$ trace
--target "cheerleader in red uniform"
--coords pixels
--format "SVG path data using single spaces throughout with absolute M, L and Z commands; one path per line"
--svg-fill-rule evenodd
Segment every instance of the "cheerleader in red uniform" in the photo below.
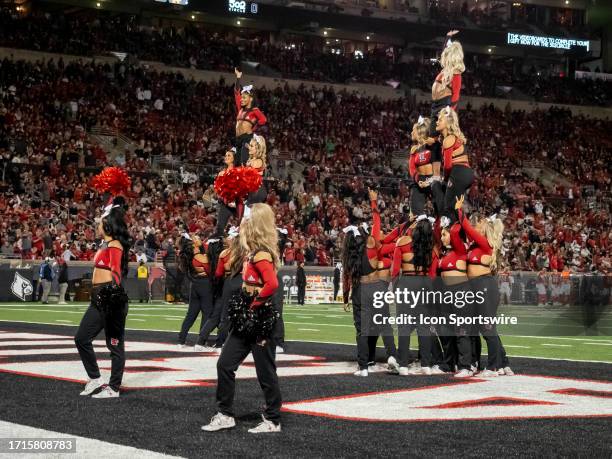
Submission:
M 242 72 L 235 69 L 236 81 L 234 91 L 234 99 L 237 112 L 236 123 L 236 136 L 235 145 L 237 153 L 236 165 L 245 165 L 249 157 L 248 145 L 257 129 L 267 123 L 267 117 L 263 114 L 259 108 L 253 106 L 253 85 L 242 86 L 241 83 Z
M 231 216 L 237 216 L 242 215 L 242 200 L 235 200 L 226 202 L 223 198 L 219 197 L 217 207 L 217 221 L 213 238 L 219 238 L 223 237 L 228 222 Z M 219 177 L 228 174 L 235 166 L 235 161 L 236 149 L 233 148 L 226 151 L 224 158 L 224 163 L 226 168 L 219 172 Z
M 443 148 L 444 174 L 444 178 L 446 182 L 446 189 L 442 206 L 441 215 L 450 219 L 451 223 L 456 221 L 456 213 L 454 207 L 459 197 L 465 194 L 472 184 L 474 180 L 474 173 L 469 164 L 469 158 L 466 149 L 466 139 L 460 128 L 457 113 L 449 107 L 441 111 L 438 117 L 436 128 L 441 135 Z
M 409 174 L 412 181 L 410 193 L 410 202 L 411 212 L 417 215 L 423 214 L 427 198 L 431 196 L 431 186 L 434 179 L 433 155 L 430 147 L 427 143 L 427 139 L 431 122 L 428 118 L 419 117 L 418 121 L 413 126 L 411 134 L 413 145 L 410 150 L 409 163 Z
M 265 140 L 262 136 L 255 134 L 248 145 L 249 158 L 246 165 L 255 169 L 263 177 L 267 165 L 266 160 L 266 144 Z M 267 197 L 267 191 L 262 178 L 262 183 L 258 190 L 249 194 L 246 200 L 246 205 L 249 206 L 256 203 L 262 203 L 266 201 Z
M 240 245 L 247 254 L 242 268 L 243 291 L 231 298 L 228 311 L 232 324 L 232 328 L 217 363 L 218 381 L 216 395 L 218 413 L 214 415 L 209 424 L 202 427 L 203 431 L 216 431 L 235 427 L 233 403 L 235 391 L 235 372 L 247 356 L 252 353 L 255 365 L 257 377 L 265 397 L 265 409 L 262 422 L 257 426 L 249 430 L 250 433 L 269 433 L 281 431 L 280 417 L 281 395 L 275 363 L 275 343 L 271 336 L 278 315 L 273 306 L 273 298 L 279 286 L 276 269 L 279 265 L 278 236 L 276 229 L 274 211 L 266 204 L 258 203 L 253 205 L 250 215 L 243 219 L 240 228 Z M 232 258 L 241 255 L 232 253 Z

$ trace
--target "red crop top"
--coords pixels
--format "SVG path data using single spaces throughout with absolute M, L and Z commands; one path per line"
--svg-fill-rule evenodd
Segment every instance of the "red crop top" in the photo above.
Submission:
M 409 160 L 409 173 L 411 178 L 416 182 L 418 181 L 417 172 L 418 167 L 432 163 L 432 154 L 430 150 L 421 146 L 420 148 L 415 150 L 416 151 L 411 152 Z
M 255 259 L 259 253 L 268 253 L 260 251 L 255 253 L 244 261 L 243 268 L 243 280 L 245 284 L 257 287 L 261 287 L 261 289 L 251 305 L 252 309 L 259 307 L 274 295 L 279 285 L 276 270 L 273 262 L 267 259 L 262 259 L 255 262 Z
M 462 83 L 462 78 L 461 74 L 454 74 L 450 82 L 447 86 L 451 91 L 451 103 L 450 105 L 452 109 L 456 110 L 458 102 L 459 102 Z M 438 83 L 442 82 L 443 72 L 441 72 L 437 75 L 436 80 Z
M 252 130 L 255 131 L 258 126 L 262 126 L 266 124 L 267 120 L 266 116 L 261 112 L 259 108 L 255 107 L 250 108 L 246 109 L 242 108 L 241 103 L 241 85 L 237 81 L 234 89 L 235 103 L 237 111 L 237 121 L 244 121 L 249 122 L 252 126 Z
M 116 247 L 109 247 L 108 242 L 104 242 L 100 248 L 96 253 L 94 257 L 94 269 L 110 270 L 114 280 L 117 284 L 121 283 L 122 273 L 121 265 L 123 253 L 123 249 Z
M 381 222 L 380 215 L 378 210 L 376 201 L 371 201 L 372 219 L 372 228 L 370 236 L 374 238 L 375 244 L 373 247 L 366 247 L 368 260 L 378 259 L 379 251 L 378 244 L 381 238 Z
M 231 256 L 231 252 L 228 248 L 220 254 L 217 264 L 215 273 L 215 277 L 218 278 L 227 277 L 231 274 L 230 270 L 226 269 L 226 266 L 229 262 Z
M 468 218 L 463 213 L 462 209 L 459 209 L 458 214 L 461 225 L 469 240 L 473 242 L 468 253 L 467 258 L 468 263 L 472 265 L 481 265 L 486 267 L 490 266 L 482 263 L 482 257 L 485 255 L 492 255 L 493 251 L 492 247 L 489 244 L 487 238 L 476 230 L 470 223 Z
M 201 274 L 203 272 L 198 270 L 197 269 L 197 268 L 201 268 L 204 270 L 203 273 L 205 273 L 207 277 L 208 276 L 210 275 L 210 263 L 208 262 L 203 262 L 199 260 L 194 257 L 192 260 L 192 266 L 197 270 L 198 274 Z
M 467 261 L 467 251 L 466 246 L 460 235 L 461 226 L 458 222 L 454 223 L 450 229 L 450 235 L 451 249 L 447 251 L 441 259 L 439 259 L 438 268 L 439 272 L 455 271 L 466 272 L 466 269 L 460 269 L 456 266 L 458 261 Z
M 453 156 L 453 153 L 463 146 L 463 143 L 457 136 L 452 146 L 447 148 L 443 148 L 443 157 L 445 177 L 446 179 L 450 174 L 450 172 L 453 166 L 453 160 L 459 158 L 463 156 L 467 156 L 467 153 L 464 148 L 463 152 L 456 156 Z M 468 167 L 466 163 L 467 168 Z

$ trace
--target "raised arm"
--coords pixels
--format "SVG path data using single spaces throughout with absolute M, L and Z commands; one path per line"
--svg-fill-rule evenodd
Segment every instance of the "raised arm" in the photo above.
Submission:
M 235 81 L 234 93 L 235 105 L 238 113 L 241 109 L 241 88 L 242 90 L 241 80 L 242 72 L 238 71 L 235 67 L 236 83 Z
M 458 209 L 459 223 L 460 221 L 461 226 L 469 239 L 475 243 L 479 248 L 486 251 L 490 251 L 491 247 L 488 242 L 487 238 L 476 230 L 470 223 L 468 218 L 464 214 L 463 209 Z

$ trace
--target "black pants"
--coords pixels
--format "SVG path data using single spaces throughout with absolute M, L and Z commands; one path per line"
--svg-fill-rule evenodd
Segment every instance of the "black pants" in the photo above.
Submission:
M 253 137 L 253 133 L 250 134 L 243 134 L 235 138 L 235 143 L 236 151 L 234 163 L 235 166 L 241 166 L 246 165 L 249 158 L 249 152 L 248 145 Z
M 214 308 L 212 290 L 210 281 L 207 277 L 202 279 L 197 279 L 192 281 L 191 285 L 188 309 L 179 334 L 179 344 L 185 344 L 188 332 L 196 320 L 200 312 L 202 313 L 202 321 L 211 316 Z
M 280 273 L 277 273 L 277 278 L 279 287 L 278 288 L 274 295 L 273 304 L 274 309 L 278 311 L 280 315 L 276 322 L 272 333 L 272 337 L 276 345 L 285 348 L 285 344 L 284 340 L 285 334 L 285 329 L 283 317 L 284 294 L 283 283 L 282 278 Z
M 237 219 L 239 212 L 238 206 L 241 204 L 237 204 L 237 207 L 229 207 L 224 201 L 219 201 L 217 205 L 217 210 L 215 231 L 213 236 L 217 238 L 224 237 L 226 227 L 230 218 L 234 215 Z
M 245 204 L 250 206 L 256 203 L 265 203 L 267 199 L 267 189 L 265 183 L 262 182 L 260 188 L 256 191 L 248 194 Z
M 465 324 L 454 326 L 454 333 L 456 337 L 457 361 L 458 370 L 465 369 L 470 369 L 474 361 L 474 355 L 475 343 L 473 337 L 478 335 L 478 329 L 471 325 Z M 447 304 L 447 314 L 456 314 L 457 317 L 473 317 L 476 311 L 473 304 L 468 304 L 466 301 L 465 304 L 456 303 L 449 308 Z M 445 287 L 445 290 L 455 293 L 460 291 L 465 292 L 471 290 L 471 284 L 468 282 Z M 449 329 L 444 331 L 450 332 Z
M 100 377 L 100 373 L 96 357 L 93 346 L 93 341 L 104 328 L 105 330 L 106 345 L 111 354 L 111 376 L 109 381 L 109 385 L 113 390 L 118 391 L 121 385 L 125 364 L 125 322 L 128 311 L 128 304 L 126 303 L 123 311 L 115 315 L 116 320 L 119 324 L 115 323 L 114 329 L 120 331 L 119 336 L 111 336 L 106 332 L 107 326 L 107 316 L 99 310 L 91 303 L 83 316 L 75 336 L 75 343 L 85 369 L 90 379 L 96 379 Z M 98 289 L 105 284 L 99 284 L 92 289 L 92 298 L 95 298 Z
M 298 299 L 297 300 L 299 305 L 304 305 L 305 300 L 306 286 L 307 285 L 298 285 L 298 291 L 297 295 Z
M 198 345 L 206 345 L 208 339 L 213 330 L 219 326 L 224 307 L 224 306 L 221 296 L 215 300 L 213 309 L 211 314 L 207 316 L 205 320 L 202 324 L 197 342 Z
M 444 199 L 444 206 L 442 214 L 448 217 L 453 222 L 457 220 L 457 214 L 454 209 L 455 209 L 456 200 L 468 190 L 474 181 L 474 173 L 471 168 L 461 165 L 456 165 L 451 168 L 449 179 L 448 177 Z
M 417 183 L 413 183 L 410 188 L 410 209 L 412 213 L 416 216 L 424 213 L 426 203 L 428 198 L 432 198 L 432 190 L 431 186 L 429 186 L 422 188 Z M 420 176 L 416 179 L 423 181 L 427 180 L 430 176 Z
M 267 340 L 263 347 L 254 341 L 245 339 L 230 332 L 217 363 L 218 381 L 216 395 L 218 409 L 222 414 L 234 417 L 233 403 L 235 392 L 235 372 L 246 357 L 252 352 L 257 376 L 259 382 L 265 398 L 265 410 L 264 415 L 266 419 L 276 424 L 280 423 L 280 411 L 282 402 L 275 361 L 275 345 L 274 340 Z
M 149 298 L 148 287 L 148 281 L 145 277 L 145 279 L 139 279 L 138 282 L 139 298 L 140 302 L 144 302 L 142 301 L 148 302 Z
M 389 305 L 385 303 L 383 307 L 379 308 L 374 308 L 374 297 L 377 292 L 386 292 L 389 283 L 382 280 L 378 280 L 373 282 L 362 284 L 361 289 L 362 298 L 360 303 L 363 305 L 361 322 L 363 329 L 367 336 L 368 350 L 368 362 L 374 362 L 376 359 L 376 346 L 379 336 L 382 336 L 387 358 L 397 356 L 397 350 L 394 339 L 393 328 L 386 322 L 383 324 L 376 324 L 374 320 L 374 315 L 382 315 L 383 318 L 388 318 L 390 315 Z
M 217 347 L 222 347 L 227 338 L 231 324 L 228 318 L 227 311 L 227 307 L 229 300 L 233 295 L 235 293 L 240 291 L 242 287 L 242 278 L 240 272 L 236 275 L 225 279 L 223 287 L 221 301 L 222 305 L 219 324 L 217 328 L 217 333 L 215 345 Z
M 358 366 L 360 370 L 368 369 L 369 350 L 367 333 L 362 328 L 366 325 L 362 323 L 362 310 L 363 308 L 361 294 L 361 285 L 353 285 L 351 291 L 351 298 L 353 310 L 353 317 L 356 333 L 357 355 Z
M 335 302 L 337 299 L 338 294 L 339 290 L 339 283 L 334 282 L 334 287 L 333 285 L 334 290 L 334 294 L 333 298 Z
M 479 306 L 478 313 L 484 317 L 496 317 L 499 303 L 499 290 L 496 276 L 489 275 L 487 276 L 481 276 L 471 279 L 471 288 L 475 293 L 479 291 L 484 295 L 484 303 Z M 508 366 L 508 361 L 495 325 L 480 325 L 479 330 L 480 334 L 484 337 L 488 350 L 488 355 L 486 368 L 490 370 L 496 370 Z

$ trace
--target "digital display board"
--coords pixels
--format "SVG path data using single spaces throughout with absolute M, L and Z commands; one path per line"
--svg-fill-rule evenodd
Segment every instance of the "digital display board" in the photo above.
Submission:
M 576 39 L 528 35 L 512 33 L 507 33 L 507 43 L 511 45 L 517 45 L 538 47 L 542 48 L 561 49 L 568 50 L 574 47 L 583 47 L 586 51 L 590 51 L 590 44 L 589 40 L 580 40 Z
M 227 9 L 228 11 L 233 13 L 248 14 L 258 14 L 258 4 L 255 2 L 250 2 L 243 0 L 228 0 L 228 4 Z

